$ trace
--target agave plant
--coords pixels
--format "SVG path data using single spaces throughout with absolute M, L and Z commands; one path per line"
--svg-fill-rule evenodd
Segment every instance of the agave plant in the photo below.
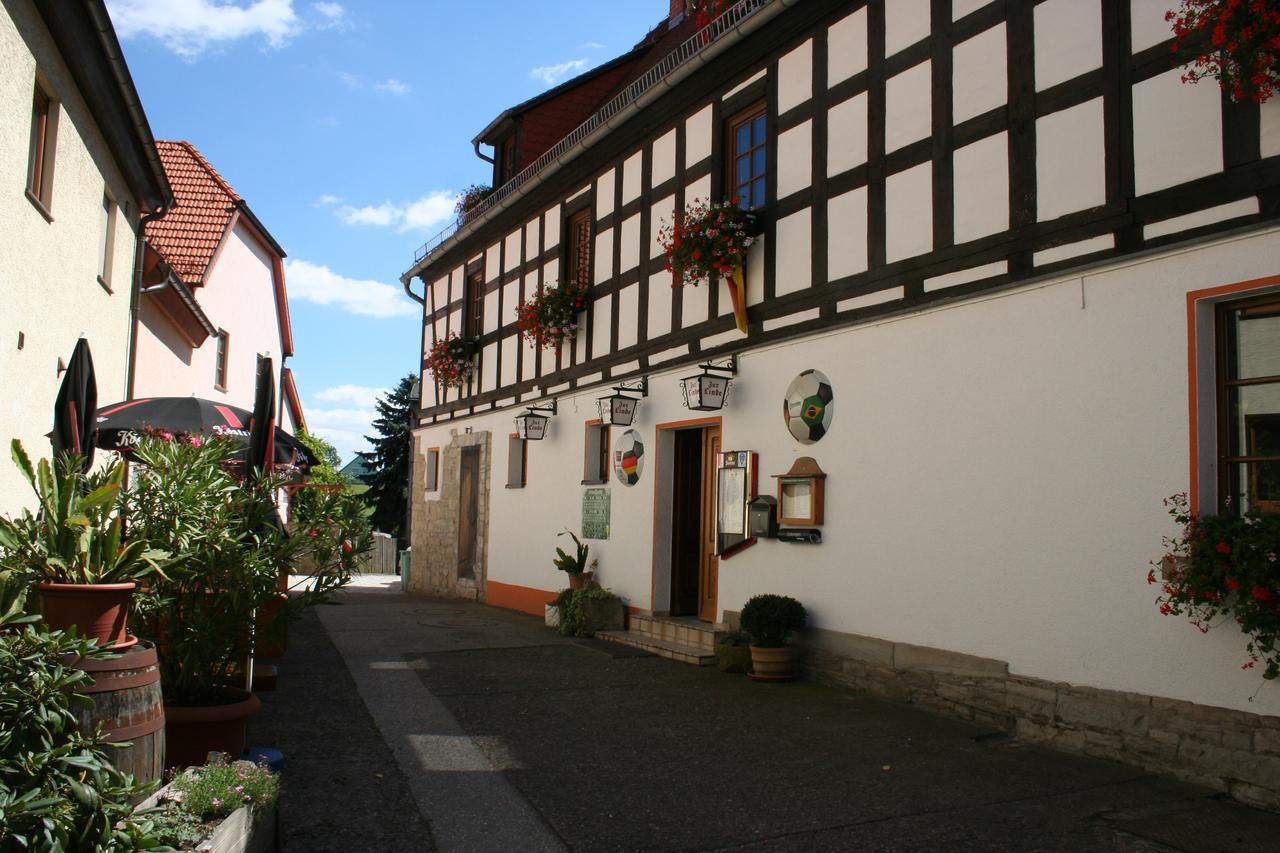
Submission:
M 167 553 L 147 548 L 146 542 L 125 542 L 121 499 L 124 465 L 120 462 L 105 471 L 86 475 L 80 469 L 80 459 L 72 454 L 61 458 L 53 465 L 43 458 L 34 468 L 21 443 L 16 438 L 10 447 L 14 462 L 36 495 L 37 513 L 25 508 L 16 518 L 0 517 L 0 569 L 34 580 L 76 584 L 106 584 L 136 581 L 157 573 L 162 575 Z
M 573 532 L 566 530 L 557 535 L 569 535 L 574 541 L 576 548 L 576 554 L 571 556 L 558 546 L 556 550 L 557 556 L 554 561 L 556 568 L 572 575 L 581 575 L 586 568 L 589 546 L 582 542 Z

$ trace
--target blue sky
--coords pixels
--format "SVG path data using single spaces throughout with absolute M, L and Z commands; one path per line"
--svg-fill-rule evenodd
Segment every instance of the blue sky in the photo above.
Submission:
M 414 250 L 451 219 L 454 195 L 468 184 L 489 182 L 491 168 L 473 155 L 469 140 L 502 110 L 629 49 L 668 12 L 668 0 L 617 0 L 584 6 L 581 2 L 500 0 L 486 4 L 432 0 L 232 0 L 106 0 L 156 139 L 190 139 L 241 195 L 289 254 L 286 270 L 295 343 L 294 369 L 311 429 L 334 442 L 345 460 L 363 446 L 376 395 L 416 368 L 420 329 L 417 305 L 404 297 L 397 277 L 412 264 Z

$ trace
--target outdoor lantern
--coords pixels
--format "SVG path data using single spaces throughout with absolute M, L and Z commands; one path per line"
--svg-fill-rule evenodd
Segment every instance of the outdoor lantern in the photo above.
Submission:
M 638 393 L 643 397 L 647 396 L 647 377 L 636 383 L 615 386 L 613 395 L 597 399 L 597 406 L 601 423 L 607 425 L 629 426 L 633 424 L 636 412 L 641 400 L 628 394 Z
M 556 412 L 556 404 L 554 400 L 550 406 L 536 406 L 530 407 L 523 413 L 513 418 L 519 438 L 523 440 L 542 440 L 546 436 L 550 417 L 542 412 L 547 412 L 554 416 Z
M 715 411 L 723 408 L 729 391 L 732 376 L 736 374 L 736 357 L 730 357 L 727 364 L 721 365 L 710 363 L 699 365 L 703 373 L 682 379 L 681 384 L 686 409 L 700 411 Z

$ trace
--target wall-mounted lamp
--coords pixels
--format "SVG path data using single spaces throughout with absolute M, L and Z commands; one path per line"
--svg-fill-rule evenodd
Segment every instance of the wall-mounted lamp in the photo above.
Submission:
M 557 413 L 557 401 L 552 400 L 550 406 L 533 406 L 514 418 L 514 422 L 519 438 L 526 440 L 542 440 L 546 435 L 550 416 Z
M 737 372 L 736 356 L 732 356 L 720 363 L 711 362 L 698 365 L 703 373 L 681 379 L 681 387 L 686 408 L 698 411 L 714 411 L 722 409 L 727 398 L 732 378 Z
M 641 399 L 647 396 L 647 376 L 637 382 L 627 383 L 614 387 L 614 395 L 597 399 L 597 407 L 602 425 L 631 426 Z M 627 395 L 640 394 L 639 398 Z

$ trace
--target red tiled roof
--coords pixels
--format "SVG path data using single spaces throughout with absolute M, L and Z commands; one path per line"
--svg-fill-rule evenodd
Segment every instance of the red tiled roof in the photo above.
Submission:
M 145 233 L 148 243 L 163 257 L 179 278 L 189 285 L 202 285 L 210 264 L 241 198 L 190 142 L 182 141 L 160 141 L 155 142 L 176 200 L 175 206 L 161 218 L 147 223 Z

